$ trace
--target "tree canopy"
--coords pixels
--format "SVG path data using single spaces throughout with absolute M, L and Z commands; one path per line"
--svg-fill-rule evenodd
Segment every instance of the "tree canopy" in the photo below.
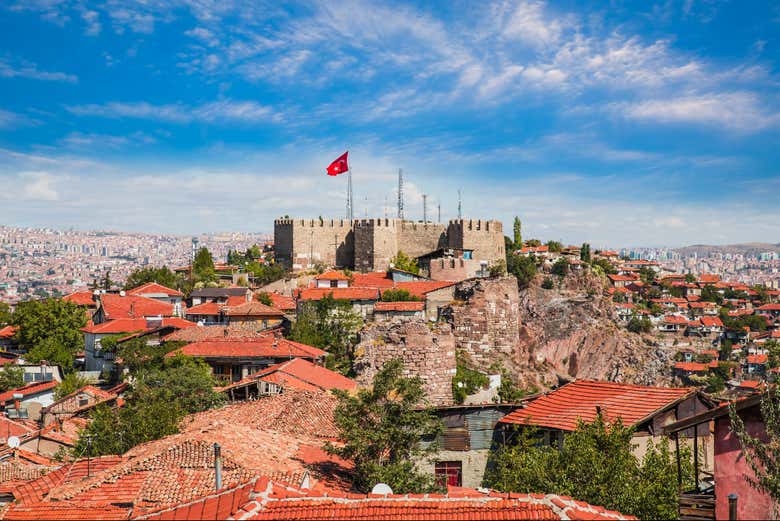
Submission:
M 170 288 L 179 290 L 183 289 L 184 279 L 181 275 L 175 273 L 166 266 L 160 267 L 145 267 L 134 270 L 127 278 L 124 287 L 125 290 L 132 289 L 147 283 L 154 282 Z
M 507 272 L 515 276 L 518 282 L 518 286 L 522 289 L 526 288 L 534 278 L 537 272 L 537 267 L 534 259 L 529 256 L 515 255 L 511 253 L 507 253 Z
M 513 225 L 513 245 L 514 249 L 520 249 L 523 247 L 522 236 L 522 226 L 520 218 L 515 215 Z
M 193 281 L 204 283 L 214 282 L 219 279 L 216 273 L 212 255 L 206 247 L 201 247 L 196 253 L 192 265 L 192 275 Z
M 411 258 L 402 251 L 399 250 L 394 258 L 390 261 L 393 266 L 397 269 L 405 271 L 416 274 L 419 274 L 419 267 L 416 259 Z
M 361 389 L 355 396 L 343 391 L 335 391 L 340 401 L 333 416 L 343 445 L 335 446 L 329 443 L 325 445 L 326 451 L 354 462 L 354 487 L 361 492 L 370 492 L 373 486 L 380 482 L 389 485 L 395 493 L 419 493 L 432 490 L 436 487 L 431 475 L 420 472 L 415 465 L 415 459 L 432 455 L 436 448 L 435 444 L 422 448 L 420 439 L 432 439 L 442 432 L 441 423 L 432 411 L 418 408 L 423 405 L 424 391 L 419 377 L 409 378 L 403 376 L 403 363 L 397 359 L 385 363 L 381 370 L 374 376 L 372 389 Z
M 580 249 L 580 258 L 583 262 L 590 263 L 591 259 L 591 248 L 589 243 L 583 243 Z
M 382 301 L 387 302 L 415 301 L 419 301 L 423 299 L 411 294 L 408 290 L 401 288 L 398 289 L 391 289 L 385 290 L 382 294 Z
M 20 346 L 28 350 L 24 358 L 29 362 L 37 363 L 45 359 L 48 363 L 61 365 L 66 371 L 72 368 L 75 354 L 83 349 L 84 344 L 83 335 L 80 329 L 85 326 L 87 318 L 83 308 L 73 303 L 59 299 L 21 301 L 17 306 L 11 322 L 19 328 L 16 338 Z
M 12 313 L 11 308 L 9 304 L 5 302 L 0 302 L 0 327 L 10 324 L 12 320 Z
M 24 376 L 25 372 L 23 368 L 12 365 L 5 365 L 0 371 L 0 392 L 4 392 L 10 390 L 15 389 L 24 385 Z
M 676 519 L 678 515 L 678 490 L 676 461 L 665 438 L 655 446 L 651 441 L 643 460 L 637 459 L 632 452 L 633 429 L 623 426 L 619 420 L 609 425 L 600 413 L 592 423 L 580 422 L 574 432 L 566 434 L 561 448 L 541 444 L 536 432 L 529 428 L 519 429 L 512 444 L 501 447 L 491 455 L 485 485 L 498 490 L 522 493 L 541 492 L 565 495 L 644 519 Z M 693 474 L 689 451 L 681 449 L 683 475 L 688 479 Z

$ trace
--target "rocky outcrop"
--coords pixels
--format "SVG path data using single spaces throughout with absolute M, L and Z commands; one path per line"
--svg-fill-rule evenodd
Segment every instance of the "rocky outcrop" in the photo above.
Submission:
M 433 324 L 421 319 L 395 319 L 391 321 L 376 322 L 369 325 L 360 333 L 360 341 L 356 348 L 356 359 L 353 366 L 357 375 L 356 379 L 362 386 L 370 385 L 375 374 L 387 361 L 398 358 L 404 362 L 404 376 L 417 376 L 422 379 L 428 402 L 437 405 L 452 405 L 452 379 L 456 370 L 455 347 L 455 338 L 448 323 Z
M 472 280 L 461 283 L 456 291 L 457 302 L 447 308 L 442 315 L 452 324 L 457 348 L 466 351 L 481 371 L 487 371 L 497 362 L 504 366 L 521 386 L 547 388 L 573 378 L 599 379 L 646 384 L 669 384 L 668 367 L 674 352 L 655 345 L 651 339 L 630 333 L 615 323 L 613 305 L 604 295 L 604 280 L 588 271 L 580 271 L 556 280 L 556 288 L 548 290 L 540 288 L 541 276 L 527 289 L 518 292 L 514 278 Z

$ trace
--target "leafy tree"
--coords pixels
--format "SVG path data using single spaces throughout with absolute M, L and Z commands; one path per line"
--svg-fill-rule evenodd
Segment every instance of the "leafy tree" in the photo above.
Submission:
M 655 282 L 656 277 L 656 273 L 653 269 L 646 266 L 644 266 L 639 269 L 640 280 L 647 284 L 651 284 Z
M 314 346 L 327 351 L 330 355 L 326 360 L 326 366 L 347 375 L 351 374 L 353 361 L 355 357 L 354 348 L 357 342 L 357 334 L 363 324 L 362 317 L 354 311 L 349 301 L 334 299 L 331 294 L 318 301 L 309 301 L 303 305 L 295 323 L 291 328 L 289 336 L 291 340 Z
M 0 371 L 0 392 L 3 392 L 21 387 L 25 384 L 24 377 L 25 372 L 23 368 L 11 365 L 5 365 Z
M 583 243 L 580 249 L 580 258 L 583 262 L 590 263 L 591 261 L 591 248 L 589 243 Z
M 416 296 L 411 294 L 408 290 L 401 288 L 397 289 L 391 289 L 385 290 L 382 294 L 382 301 L 387 302 L 415 301 L 420 301 L 421 299 Z
M 635 316 L 630 319 L 627 328 L 630 332 L 639 333 L 647 333 L 651 331 L 653 326 L 651 321 L 647 318 L 642 318 Z
M 470 367 L 470 360 L 465 352 L 458 352 L 456 356 L 456 373 L 452 380 L 452 388 L 453 398 L 456 403 L 461 404 L 464 402 L 466 397 L 489 385 L 489 378 L 484 374 Z
M 71 302 L 57 299 L 22 301 L 17 306 L 11 322 L 19 328 L 16 337 L 21 347 L 28 350 L 25 358 L 28 362 L 35 363 L 45 360 L 53 364 L 58 364 L 68 371 L 72 366 L 75 353 L 82 350 L 84 345 L 83 336 L 80 330 L 86 323 L 86 316 L 82 308 Z
M 723 296 L 713 285 L 707 285 L 702 288 L 701 293 L 701 300 L 704 301 L 714 302 L 719 305 L 723 303 Z
M 729 361 L 731 358 L 733 345 L 732 341 L 728 339 L 724 339 L 721 343 L 719 351 L 719 359 L 725 361 Z M 771 365 L 772 361 L 771 349 L 770 350 L 769 362 Z M 780 359 L 777 360 L 780 362 Z
M 252 261 L 246 264 L 245 268 L 247 272 L 252 274 L 256 285 L 263 286 L 284 278 L 288 273 L 282 265 L 278 264 L 265 264 L 254 261 Z
M 149 345 L 144 338 L 135 338 L 117 345 L 115 350 L 119 358 L 123 359 L 123 365 L 127 368 L 131 375 L 138 375 L 144 372 L 163 369 L 165 362 L 165 355 L 177 349 L 186 344 L 186 342 L 166 342 L 159 344 L 153 344 Z M 105 344 L 106 338 L 101 341 L 101 346 L 105 349 L 107 349 Z
M 93 379 L 81 376 L 78 373 L 74 372 L 66 375 L 54 390 L 55 399 L 58 400 L 79 389 L 87 385 L 95 383 Z
M 11 308 L 9 304 L 5 302 L 0 302 L 0 327 L 10 324 L 12 320 L 12 313 Z
M 547 242 L 548 250 L 549 252 L 554 253 L 559 253 L 562 251 L 563 247 L 562 243 L 558 242 L 558 241 L 551 240 Z
M 518 286 L 522 289 L 526 288 L 536 275 L 537 267 L 534 259 L 529 256 L 525 256 L 510 254 L 507 257 L 507 271 L 516 277 L 518 282 Z
M 113 281 L 110 278 L 110 269 L 108 269 L 105 273 L 103 278 L 101 282 L 102 289 L 107 291 L 111 289 L 113 285 Z
M 572 497 L 644 519 L 675 519 L 678 515 L 678 491 L 676 461 L 669 449 L 668 440 L 664 439 L 657 445 L 650 443 L 644 458 L 640 461 L 632 453 L 633 429 L 623 426 L 620 420 L 608 425 L 600 413 L 592 423 L 579 422 L 575 431 L 566 435 L 561 447 L 541 446 L 536 432 L 525 427 L 518 435 L 516 443 L 502 447 L 492 454 L 486 475 L 486 485 L 499 490 L 523 493 L 543 491 Z M 683 474 L 687 481 L 692 473 L 692 465 L 689 450 L 682 449 Z
M 523 247 L 522 236 L 522 226 L 520 218 L 517 216 L 515 216 L 513 224 L 513 244 L 515 249 L 519 249 Z
M 390 261 L 393 266 L 397 269 L 405 271 L 416 274 L 419 274 L 419 267 L 416 259 L 413 259 L 408 256 L 402 251 L 399 250 L 396 256 Z
M 334 391 L 338 397 L 339 403 L 334 412 L 334 420 L 344 445 L 337 446 L 327 443 L 324 450 L 353 462 L 354 466 L 354 487 L 361 492 L 368 492 L 379 482 L 388 484 L 395 493 L 419 493 L 433 490 L 435 485 L 431 476 L 421 472 L 415 467 L 415 459 L 432 455 L 435 450 L 435 445 L 423 449 L 420 443 L 421 439 L 434 437 L 441 433 L 441 423 L 432 411 L 418 408 L 424 403 L 424 391 L 420 377 L 403 377 L 403 363 L 396 359 L 386 363 L 374 378 L 372 389 L 360 389 L 355 396 L 342 391 Z
M 542 289 L 552 289 L 554 288 L 554 284 L 553 280 L 549 277 L 545 277 L 541 285 Z
M 498 259 L 489 266 L 488 270 L 490 277 L 499 277 L 504 276 L 507 272 L 506 265 L 506 261 L 503 259 Z
M 192 278 L 197 282 L 209 283 L 217 281 L 218 277 L 216 273 L 212 255 L 206 247 L 201 247 L 196 253 L 192 265 Z
M 147 283 L 154 282 L 173 289 L 181 290 L 183 286 L 184 280 L 182 276 L 175 273 L 166 266 L 160 267 L 146 267 L 137 269 L 130 273 L 126 280 L 124 287 L 125 290 L 133 289 Z
M 268 306 L 272 306 L 273 305 L 273 301 L 269 293 L 265 292 L 257 292 L 254 296 L 255 300 L 256 300 L 261 303 Z
M 617 270 L 613 264 L 608 260 L 604 258 L 595 258 L 590 262 L 591 266 L 597 266 L 601 268 L 605 274 L 616 274 Z
M 138 444 L 157 439 L 177 433 L 179 423 L 185 415 L 217 406 L 224 401 L 224 396 L 213 390 L 214 381 L 209 367 L 202 361 L 182 356 L 166 360 L 162 368 L 147 369 L 137 372 L 131 389 L 127 395 L 125 407 L 117 409 L 99 405 L 91 414 L 92 421 L 81 434 L 74 451 L 77 455 L 86 452 L 88 438 L 92 438 L 91 451 L 92 455 L 111 454 L 121 454 Z
M 732 402 L 729 409 L 731 429 L 739 441 L 742 448 L 742 454 L 753 472 L 754 476 L 745 476 L 749 484 L 756 489 L 769 495 L 775 503 L 780 502 L 780 399 L 776 388 L 769 386 L 761 399 L 760 406 L 761 416 L 764 422 L 767 441 L 754 436 L 747 432 L 745 425 Z
M 528 247 L 537 247 L 541 245 L 541 241 L 537 239 L 530 239 L 526 241 L 525 240 L 524 245 Z
M 560 277 L 564 277 L 568 273 L 569 269 L 569 261 L 565 258 L 562 257 L 555 262 L 552 267 L 551 273 Z

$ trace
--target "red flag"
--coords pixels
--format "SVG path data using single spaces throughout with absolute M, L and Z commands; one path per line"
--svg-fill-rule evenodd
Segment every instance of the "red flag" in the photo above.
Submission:
M 348 161 L 348 151 L 347 151 L 330 164 L 327 168 L 327 174 L 330 176 L 336 176 L 343 173 L 347 172 L 349 170 Z

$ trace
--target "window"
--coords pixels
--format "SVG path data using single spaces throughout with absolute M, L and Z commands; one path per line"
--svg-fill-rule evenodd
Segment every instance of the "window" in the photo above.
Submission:
M 447 461 L 445 462 L 435 462 L 435 479 L 437 483 L 443 486 L 462 486 L 462 461 Z

